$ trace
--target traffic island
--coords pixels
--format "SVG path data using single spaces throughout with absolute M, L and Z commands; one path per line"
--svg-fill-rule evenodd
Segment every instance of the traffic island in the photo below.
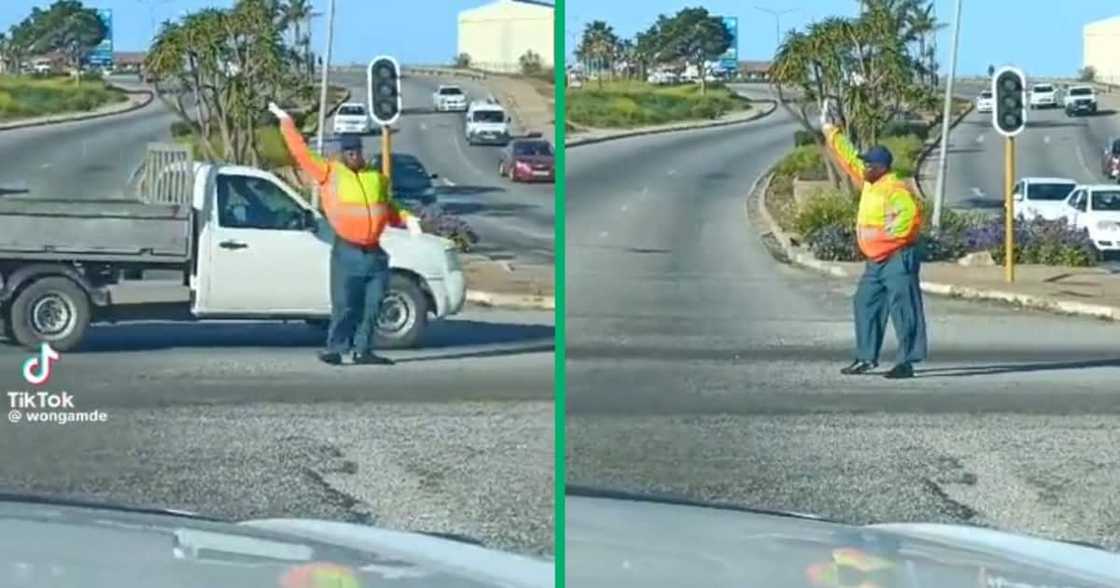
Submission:
M 123 93 L 125 99 L 121 101 L 108 103 L 89 111 L 71 112 L 26 118 L 21 118 L 0 122 L 0 131 L 10 130 L 102 118 L 129 113 L 147 107 L 154 99 L 154 93 L 145 89 L 134 89 L 116 88 Z
M 957 262 L 932 262 L 923 264 L 920 283 L 922 291 L 929 294 L 963 299 L 999 302 L 1019 307 L 1070 315 L 1083 316 L 1120 321 L 1120 273 L 1105 268 L 1032 265 L 1018 265 L 1015 269 L 1016 282 L 1006 283 L 1003 267 L 991 263 L 990 257 L 985 261 L 980 256 L 970 255 Z M 773 174 L 768 172 L 752 187 L 747 200 L 747 220 L 760 232 L 767 247 L 778 260 L 830 276 L 854 281 L 862 274 L 864 264 L 859 262 L 832 262 L 818 259 L 776 222 L 767 201 Z
M 462 263 L 467 285 L 467 302 L 482 306 L 534 310 L 555 310 L 555 270 L 553 265 L 539 265 L 517 264 L 506 261 L 495 260 L 482 256 L 467 255 L 462 257 Z
M 564 147 L 571 147 L 639 136 L 717 127 L 748 123 L 773 113 L 778 104 L 773 101 L 753 100 L 751 106 L 746 110 L 735 112 L 713 120 L 692 121 L 625 129 L 607 129 L 595 128 L 569 123 L 572 132 L 568 133 Z

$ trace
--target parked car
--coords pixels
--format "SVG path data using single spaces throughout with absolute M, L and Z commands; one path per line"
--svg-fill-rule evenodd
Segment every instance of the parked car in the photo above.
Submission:
M 367 112 L 366 107 L 360 103 L 344 103 L 339 108 L 334 117 L 333 129 L 335 134 L 365 134 L 371 132 L 371 118 Z
M 1120 187 L 1108 184 L 1100 185 L 1078 185 L 1068 198 L 1066 216 L 1071 225 L 1088 231 L 1094 246 L 1102 252 L 1120 250 Z
M 538 181 L 551 182 L 555 180 L 554 165 L 554 153 L 551 144 L 538 135 L 527 138 L 515 139 L 503 150 L 498 169 L 499 174 L 515 182 L 534 182 Z
M 1106 143 L 1102 157 L 1102 172 L 1105 177 L 1120 182 L 1120 136 Z
M 1039 217 L 1049 220 L 1057 220 L 1068 213 L 1067 199 L 1071 193 L 1077 186 L 1077 182 L 1073 179 L 1048 177 L 1026 177 L 1020 179 L 1013 188 L 1013 205 L 1016 217 L 1031 218 Z

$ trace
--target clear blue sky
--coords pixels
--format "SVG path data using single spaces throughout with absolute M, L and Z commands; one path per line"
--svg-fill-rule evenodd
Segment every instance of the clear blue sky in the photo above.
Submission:
M 336 22 L 333 60 L 337 63 L 366 62 L 378 53 L 388 53 L 407 63 L 447 63 L 454 57 L 457 45 L 457 15 L 462 10 L 487 4 L 490 0 L 336 0 Z M 153 16 L 156 22 L 176 18 L 183 13 L 206 7 L 231 7 L 234 0 L 83 0 L 87 7 L 113 9 L 115 50 L 145 50 L 151 38 Z M 47 7 L 52 0 L 0 0 L 0 30 L 4 31 L 27 16 L 34 6 Z M 313 49 L 320 52 L 324 43 L 329 0 L 313 0 L 314 8 L 325 15 L 313 21 L 312 30 Z M 389 26 L 378 26 L 383 21 Z
M 1120 15 L 1120 3 L 1115 0 L 1063 0 L 1058 2 L 1037 0 L 963 0 L 957 74 L 970 75 L 986 73 L 988 65 L 1014 64 L 1024 69 L 1027 74 L 1043 76 L 1071 74 L 1082 66 L 1081 32 L 1084 23 Z M 831 16 L 856 16 L 859 8 L 858 0 L 709 0 L 698 2 L 674 0 L 610 1 L 598 0 L 566 0 L 566 49 L 569 56 L 587 22 L 603 19 L 613 26 L 618 34 L 628 36 L 646 28 L 662 13 L 671 14 L 685 7 L 702 6 L 718 16 L 738 16 L 740 59 L 769 60 L 775 47 L 775 17 L 755 7 L 776 11 L 795 10 L 780 17 L 783 32 Z M 938 35 L 939 59 L 944 71 L 948 69 L 952 26 L 948 26 Z M 1018 41 L 1011 43 L 1008 36 L 989 34 L 1002 22 L 1010 19 L 1018 22 Z M 939 20 L 951 25 L 955 4 L 954 0 L 936 0 L 935 9 Z

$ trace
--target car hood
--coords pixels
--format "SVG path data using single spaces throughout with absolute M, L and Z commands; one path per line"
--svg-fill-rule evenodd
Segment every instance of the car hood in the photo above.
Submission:
M 354 575 L 358 584 L 337 583 L 342 586 L 501 588 L 543 588 L 553 586 L 553 562 L 491 550 L 468 542 L 344 523 L 298 519 L 257 520 L 238 524 L 178 516 L 54 506 L 5 504 L 0 506 L 0 585 L 98 588 L 124 586 L 238 588 L 304 586 L 309 584 L 285 584 L 283 579 L 307 573 L 311 567 L 328 568 L 343 576 Z
M 1043 540 L 965 526 L 913 524 L 852 526 L 792 513 L 764 513 L 691 504 L 664 503 L 608 497 L 568 495 L 566 505 L 566 574 L 568 585 L 583 588 L 675 586 L 802 588 L 836 586 L 816 579 L 836 574 L 838 561 L 861 560 L 880 568 L 871 575 L 879 586 L 935 586 L 939 588 L 977 588 L 990 588 L 1020 586 L 1028 587 L 1100 588 L 1120 585 L 1120 555 L 1090 547 Z

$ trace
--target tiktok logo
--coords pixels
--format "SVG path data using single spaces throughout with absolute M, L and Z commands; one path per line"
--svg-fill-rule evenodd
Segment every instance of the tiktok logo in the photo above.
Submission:
M 60 355 L 48 343 L 42 342 L 39 354 L 28 359 L 23 363 L 23 376 L 27 382 L 33 385 L 44 385 L 49 379 L 52 372 L 52 362 L 60 360 Z

